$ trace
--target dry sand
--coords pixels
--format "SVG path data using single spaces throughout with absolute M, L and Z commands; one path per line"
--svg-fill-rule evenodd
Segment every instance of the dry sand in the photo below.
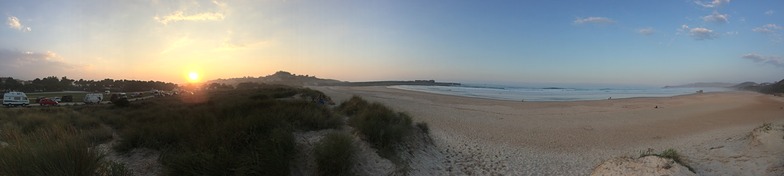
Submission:
M 784 98 L 747 92 L 706 93 L 663 98 L 640 98 L 567 102 L 518 102 L 482 99 L 433 94 L 380 87 L 311 87 L 329 95 L 337 102 L 341 102 L 353 95 L 358 95 L 368 100 L 382 103 L 399 111 L 409 113 L 416 120 L 429 123 L 435 149 L 427 148 L 409 151 L 411 175 L 589 175 L 599 165 L 614 158 L 629 156 L 636 157 L 642 152 L 652 148 L 657 152 L 670 148 L 676 149 L 688 164 L 694 167 L 698 175 L 784 175 L 784 146 L 784 113 Z M 775 124 L 773 132 L 761 134 L 752 134 L 753 129 L 767 122 Z

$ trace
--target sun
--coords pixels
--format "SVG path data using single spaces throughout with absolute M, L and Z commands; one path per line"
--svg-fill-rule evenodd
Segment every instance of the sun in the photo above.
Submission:
M 199 78 L 199 74 L 196 72 L 191 72 L 188 74 L 188 78 L 190 82 L 198 82 L 200 77 Z

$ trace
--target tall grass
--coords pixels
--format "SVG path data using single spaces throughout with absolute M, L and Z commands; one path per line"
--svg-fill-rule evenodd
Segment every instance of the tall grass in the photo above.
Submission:
M 403 141 L 404 137 L 409 135 L 413 130 L 412 121 L 411 117 L 404 113 L 398 113 L 379 103 L 370 103 L 358 97 L 355 96 L 338 106 L 338 110 L 349 116 L 349 125 L 353 126 L 358 131 L 363 135 L 365 140 L 374 146 L 378 151 L 379 155 L 386 158 L 395 158 L 395 146 L 399 144 Z
M 93 175 L 100 166 L 103 155 L 89 148 L 89 143 L 79 137 L 79 134 L 73 130 L 55 129 L 41 129 L 24 135 L 16 132 L 7 132 L 3 134 L 3 139 L 9 141 L 9 146 L 0 150 L 0 175 Z
M 162 151 L 160 160 L 168 175 L 289 175 L 289 164 L 296 152 L 293 131 L 298 130 L 304 131 L 337 128 L 343 125 L 341 119 L 325 107 L 300 99 L 290 99 L 280 100 L 299 94 L 324 94 L 313 90 L 271 85 L 261 85 L 257 88 L 226 91 L 217 91 L 206 94 L 205 101 L 197 102 L 186 101 L 187 97 L 166 97 L 138 103 L 136 102 L 125 108 L 80 107 L 81 112 L 93 114 L 118 130 L 122 139 L 115 147 L 116 151 L 127 152 L 137 148 L 148 148 Z
M 313 147 L 319 175 L 352 175 L 351 171 L 352 167 L 355 163 L 355 157 L 357 148 L 354 145 L 352 136 L 344 132 L 334 132 L 329 134 Z
M 96 144 L 111 139 L 111 130 L 100 126 L 100 122 L 92 117 L 84 115 L 69 109 L 58 108 L 45 109 L 0 110 L 0 140 L 9 143 L 4 147 L 0 147 L 0 175 L 128 175 L 122 164 L 110 164 L 102 159 L 104 155 L 92 147 Z

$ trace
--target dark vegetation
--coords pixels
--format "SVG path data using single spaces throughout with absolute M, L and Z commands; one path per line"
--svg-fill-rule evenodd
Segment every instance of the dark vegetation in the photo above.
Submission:
M 289 175 L 292 161 L 297 153 L 294 131 L 308 131 L 341 128 L 344 124 L 343 117 L 324 105 L 314 102 L 316 98 L 326 97 L 323 93 L 305 88 L 249 83 L 232 90 L 219 90 L 133 102 L 115 102 L 111 105 L 80 106 L 51 108 L 0 109 L 0 175 L 129 175 L 124 165 L 104 160 L 105 153 L 96 149 L 97 145 L 112 140 L 112 132 L 116 132 L 120 138 L 112 148 L 120 154 L 143 148 L 161 151 L 159 161 L 163 166 L 165 175 Z M 347 115 L 351 126 L 384 157 L 399 163 L 395 151 L 405 138 L 417 129 L 428 132 L 427 123 L 418 123 L 415 127 L 408 115 L 394 111 L 378 103 L 370 103 L 357 96 L 339 106 L 336 110 Z M 326 136 L 313 147 L 319 175 L 351 175 L 351 167 L 356 164 L 354 157 L 357 150 L 352 135 L 344 132 L 336 132 Z
M 166 97 L 153 101 L 145 101 L 138 104 L 132 104 L 126 108 L 80 107 L 80 111 L 90 112 L 118 130 L 122 140 L 114 147 L 117 151 L 128 152 L 136 148 L 148 148 L 162 151 L 160 160 L 168 175 L 289 175 L 289 162 L 296 153 L 293 131 L 298 130 L 304 131 L 339 128 L 343 122 L 327 108 L 301 99 L 277 100 L 299 94 L 321 93 L 306 89 L 301 89 L 282 86 L 265 85 L 256 89 L 225 91 L 216 91 L 203 95 L 188 95 L 192 96 L 206 96 L 203 102 L 190 102 L 184 97 Z
M 353 139 L 352 136 L 344 132 L 334 132 L 329 134 L 317 144 L 314 146 L 314 152 L 319 173 L 319 175 L 351 175 L 351 167 L 356 163 L 355 159 L 356 147 L 353 143 Z
M 412 125 L 412 121 L 411 117 L 404 113 L 395 112 L 382 104 L 376 103 L 370 103 L 359 97 L 355 96 L 337 107 L 338 111 L 349 116 L 349 125 L 362 134 L 365 140 L 378 150 L 379 155 L 394 161 L 396 160 L 396 147 L 402 143 L 404 138 L 412 133 L 414 128 Z
M 61 175 L 65 176 L 74 175 L 129 175 L 125 168 L 119 164 L 102 160 L 105 155 L 92 146 L 112 139 L 111 129 L 101 125 L 98 119 L 69 109 L 61 108 L 46 108 L 39 111 L 32 111 L 28 109 L 0 109 L 0 139 L 3 143 L 0 147 L 0 175 Z
M 736 89 L 755 91 L 762 93 L 769 94 L 779 94 L 784 93 L 784 79 L 782 79 L 782 80 L 775 83 L 765 83 L 759 84 L 752 82 L 746 82 L 733 86 L 733 88 L 738 88 Z
M 23 84 L 23 80 L 19 80 L 9 77 L 0 78 L 0 91 L 12 91 L 35 92 L 42 92 L 65 91 L 69 90 L 76 91 L 104 91 L 106 90 L 120 92 L 127 92 L 148 91 L 153 89 L 160 90 L 171 90 L 177 87 L 177 84 L 155 81 L 125 80 L 103 79 L 105 80 L 88 80 L 80 79 L 78 80 L 70 79 L 66 77 L 58 78 L 54 76 L 49 76 L 51 77 L 38 78 Z

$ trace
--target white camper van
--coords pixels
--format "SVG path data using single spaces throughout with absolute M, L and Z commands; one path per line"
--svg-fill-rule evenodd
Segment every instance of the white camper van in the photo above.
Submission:
M 91 94 L 86 94 L 84 98 L 84 103 L 87 104 L 96 104 L 100 103 L 103 99 L 103 94 L 99 93 L 89 93 Z
M 21 92 L 8 92 L 3 95 L 2 105 L 7 106 L 25 106 L 29 105 L 29 101 L 25 93 Z

